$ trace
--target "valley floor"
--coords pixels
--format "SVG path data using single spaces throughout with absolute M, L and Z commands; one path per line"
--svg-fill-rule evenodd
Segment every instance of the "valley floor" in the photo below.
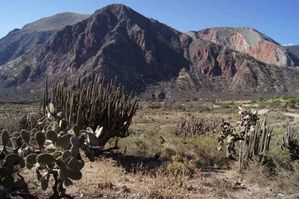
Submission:
M 289 161 L 284 159 L 283 153 L 280 152 L 280 143 L 283 133 L 283 125 L 288 122 L 294 123 L 297 128 L 299 110 L 295 107 L 290 108 L 286 106 L 265 102 L 237 101 L 188 101 L 184 102 L 164 103 L 142 102 L 130 128 L 132 132 L 130 136 L 119 141 L 120 149 L 118 153 L 99 159 L 94 162 L 87 162 L 83 170 L 83 176 L 81 180 L 75 182 L 66 192 L 78 198 L 210 198 L 299 198 L 299 163 Z M 190 118 L 197 115 L 219 123 L 223 119 L 236 123 L 238 119 L 238 107 L 241 103 L 246 108 L 254 108 L 262 114 L 268 114 L 268 122 L 274 129 L 274 137 L 271 143 L 273 147 L 271 155 L 277 157 L 278 165 L 293 164 L 295 169 L 291 171 L 279 169 L 275 178 L 267 178 L 266 171 L 254 164 L 250 169 L 241 174 L 238 171 L 238 163 L 226 159 L 224 151 L 217 151 L 216 132 L 189 138 L 178 137 L 175 133 L 181 117 Z M 14 106 L 0 105 L 0 126 L 9 127 L 5 121 L 13 115 L 17 118 L 25 112 L 33 112 L 38 108 L 34 106 Z M 28 181 L 31 191 L 41 198 L 48 198 L 49 190 L 42 192 L 32 170 L 27 170 L 22 173 Z M 180 161 L 181 156 L 184 161 Z M 186 157 L 188 161 L 184 162 Z

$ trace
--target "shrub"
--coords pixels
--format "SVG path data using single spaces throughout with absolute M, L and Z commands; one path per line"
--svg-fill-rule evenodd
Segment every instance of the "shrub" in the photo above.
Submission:
M 190 155 L 183 153 L 179 153 L 181 154 L 177 154 L 171 157 L 171 160 L 165 163 L 165 170 L 167 173 L 168 174 L 176 176 L 182 175 L 186 175 L 188 176 L 192 175 L 195 171 L 197 165 L 196 164 L 196 160 L 195 162 L 194 157 L 188 156 Z

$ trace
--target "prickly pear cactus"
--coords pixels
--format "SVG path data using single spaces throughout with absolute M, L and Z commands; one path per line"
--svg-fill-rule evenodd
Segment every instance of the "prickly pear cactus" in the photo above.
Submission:
M 91 161 L 94 159 L 93 154 L 87 145 L 85 135 L 83 135 L 76 125 L 70 129 L 67 128 L 68 124 L 56 113 L 53 105 L 50 105 L 48 109 L 48 114 L 39 121 L 38 129 L 33 129 L 30 131 L 22 130 L 19 132 L 15 132 L 12 136 L 4 129 L 1 134 L 2 150 L 1 148 L 0 162 L 1 166 L 0 171 L 0 198 L 9 198 L 14 195 L 19 194 L 29 194 L 28 189 L 24 180 L 19 173 L 21 169 L 25 168 L 30 169 L 35 169 L 37 178 L 43 191 L 44 190 L 48 189 L 50 180 L 52 177 L 54 180 L 54 184 L 52 185 L 53 193 L 50 198 L 53 199 L 65 197 L 70 198 L 72 197 L 65 193 L 67 187 L 71 185 L 73 180 L 80 180 L 82 176 L 81 172 L 85 164 L 81 155 L 81 151 L 85 152 Z M 18 188 L 20 183 L 23 183 L 22 191 Z
M 17 196 L 21 194 L 32 198 L 36 198 L 28 193 L 29 191 L 26 183 L 25 182 L 23 177 L 19 174 L 20 170 L 25 167 L 25 163 L 22 154 L 19 154 L 17 150 L 18 148 L 18 140 L 13 137 L 5 130 L 2 130 L 1 135 L 1 142 L 2 144 L 0 150 L 0 198 L 2 199 L 10 198 L 14 196 Z

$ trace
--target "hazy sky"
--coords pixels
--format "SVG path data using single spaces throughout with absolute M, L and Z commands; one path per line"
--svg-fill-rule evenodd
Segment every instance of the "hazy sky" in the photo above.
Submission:
M 198 30 L 210 27 L 228 26 L 237 27 L 252 27 L 266 34 L 275 40 L 282 44 L 299 44 L 299 0 L 131 0 L 121 1 L 99 0 L 0 0 L 0 38 L 6 35 L 7 33 L 15 28 L 20 28 L 25 24 L 36 20 L 40 18 L 67 11 L 87 14 L 91 14 L 96 10 L 106 5 L 113 3 L 122 3 L 132 8 L 145 16 L 154 18 L 180 31 Z

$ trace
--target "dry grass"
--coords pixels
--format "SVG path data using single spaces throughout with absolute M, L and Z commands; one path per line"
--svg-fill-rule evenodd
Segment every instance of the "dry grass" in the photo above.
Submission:
M 10 131 L 8 132 L 13 132 L 19 129 L 20 125 L 20 119 L 25 115 L 30 115 L 32 116 L 36 114 L 38 107 L 37 105 L 24 105 L 4 104 L 0 105 L 0 130 L 2 129 L 6 129 Z

